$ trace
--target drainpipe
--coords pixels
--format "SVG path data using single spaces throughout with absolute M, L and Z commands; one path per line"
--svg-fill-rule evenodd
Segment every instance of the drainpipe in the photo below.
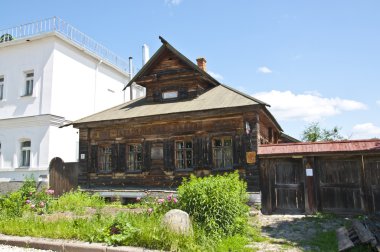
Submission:
M 131 80 L 133 77 L 133 57 L 129 57 L 129 74 Z M 130 89 L 130 100 L 133 100 L 133 90 L 132 88 L 133 84 L 131 84 Z
M 93 106 L 94 106 L 93 108 L 95 114 L 96 111 L 96 101 L 97 85 L 97 76 L 100 64 L 104 61 L 100 60 L 99 61 L 96 65 L 95 71 L 94 88 L 94 102 Z

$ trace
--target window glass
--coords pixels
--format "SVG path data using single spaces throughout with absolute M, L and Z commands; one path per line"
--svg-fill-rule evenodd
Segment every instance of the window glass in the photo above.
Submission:
M 31 96 L 33 93 L 34 77 L 34 72 L 28 72 L 30 73 L 26 73 L 25 85 L 25 89 L 24 94 L 26 96 Z
M 188 169 L 193 167 L 193 154 L 192 141 L 176 141 L 175 155 L 176 167 L 178 169 Z
M 233 164 L 232 143 L 232 138 L 230 137 L 219 137 L 213 139 L 213 147 L 212 145 L 213 151 L 213 160 L 214 168 L 231 168 Z
M 143 160 L 142 145 L 140 144 L 129 144 L 127 150 L 128 150 L 127 157 L 127 171 L 138 171 L 142 170 Z
M 107 172 L 112 170 L 112 150 L 111 145 L 106 145 L 108 146 L 99 146 L 98 149 L 98 167 L 99 171 L 103 172 Z
M 23 141 L 25 142 L 21 142 L 21 166 L 24 167 L 29 167 L 30 165 L 30 159 L 31 145 L 31 141 Z
M 4 98 L 4 76 L 0 76 L 0 100 L 3 100 Z
M 169 92 L 163 92 L 162 94 L 162 98 L 165 99 L 170 99 L 177 98 L 178 96 L 178 91 L 171 91 Z

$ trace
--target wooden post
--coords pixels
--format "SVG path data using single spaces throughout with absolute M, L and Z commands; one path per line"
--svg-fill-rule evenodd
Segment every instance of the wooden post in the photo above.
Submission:
M 304 189 L 305 197 L 305 212 L 308 214 L 312 214 L 316 212 L 315 196 L 314 175 L 314 158 L 312 157 L 305 157 L 303 160 L 303 166 L 305 169 L 305 191 Z

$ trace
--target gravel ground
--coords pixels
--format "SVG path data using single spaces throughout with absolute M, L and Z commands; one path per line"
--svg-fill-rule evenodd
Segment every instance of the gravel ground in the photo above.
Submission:
M 0 252 L 5 252 L 9 251 L 16 252 L 54 252 L 50 250 L 42 250 L 30 248 L 24 248 L 11 246 L 5 245 L 1 245 L 0 243 Z
M 325 218 L 310 217 L 308 218 L 304 215 L 264 215 L 257 211 L 256 214 L 260 223 L 262 235 L 270 238 L 271 242 L 255 242 L 247 246 L 264 252 L 275 251 L 297 252 L 304 251 L 319 251 L 318 248 L 308 245 L 307 242 L 313 240 L 318 233 L 335 230 L 343 225 L 349 219 L 340 217 L 323 219 Z

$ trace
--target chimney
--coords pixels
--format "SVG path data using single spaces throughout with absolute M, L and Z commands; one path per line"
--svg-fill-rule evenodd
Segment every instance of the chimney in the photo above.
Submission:
M 129 71 L 130 81 L 133 77 L 133 61 L 132 63 L 133 57 L 129 57 Z M 130 100 L 133 100 L 133 90 L 132 88 L 133 84 L 131 84 L 130 89 Z
M 147 62 L 148 61 L 150 56 L 149 55 L 149 49 L 148 45 L 144 44 L 142 47 L 142 66 L 144 66 Z
M 206 62 L 207 62 L 205 58 L 201 57 L 196 59 L 198 67 L 202 69 L 203 71 L 207 71 L 206 68 Z

